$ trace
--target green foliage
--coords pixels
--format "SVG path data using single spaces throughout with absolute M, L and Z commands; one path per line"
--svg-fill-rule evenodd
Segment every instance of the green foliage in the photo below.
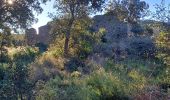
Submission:
M 87 58 L 87 56 L 91 53 L 93 49 L 91 43 L 87 41 L 82 41 L 81 40 L 79 49 L 78 54 L 79 58 L 83 59 Z
M 13 58 L 14 62 L 18 63 L 22 63 L 26 65 L 32 62 L 32 60 L 33 62 L 35 58 L 39 53 L 35 48 L 27 47 L 28 48 L 23 48 L 23 51 L 17 52 L 13 55 L 14 60 Z
M 50 45 L 48 52 L 48 54 L 57 58 L 58 57 L 62 56 L 63 54 L 63 53 L 64 39 L 62 38 L 56 38 L 56 42 L 54 42 L 54 43 Z
M 154 31 L 152 27 L 148 27 L 150 26 L 148 25 L 144 27 L 145 29 L 145 34 L 151 36 L 154 34 Z
M 11 34 L 12 36 L 12 40 L 11 38 L 12 42 L 12 45 L 15 47 L 20 46 L 24 46 L 25 44 L 25 39 L 24 41 L 25 34 Z
M 125 86 L 121 80 L 116 76 L 115 76 L 111 73 L 107 73 L 102 69 L 99 70 L 91 74 L 87 79 L 87 85 L 91 87 L 92 87 L 92 91 L 95 91 L 97 97 L 99 97 L 101 99 L 107 99 L 116 98 L 114 99 L 118 98 L 121 99 L 122 96 L 122 99 L 125 95 L 126 97 Z
M 30 79 L 34 82 L 38 81 L 39 80 L 48 81 L 49 79 L 59 75 L 62 75 L 62 72 L 65 68 L 65 59 L 61 56 L 56 56 L 55 58 L 54 54 L 52 54 L 53 51 L 51 50 L 49 51 L 44 53 L 40 56 L 36 58 L 34 62 L 32 62 L 29 66 L 30 69 L 29 74 Z
M 128 95 L 127 88 L 133 84 L 129 84 L 129 86 L 128 86 L 114 74 L 113 75 L 110 71 L 109 73 L 104 71 L 104 69 L 99 69 L 91 74 L 83 78 L 84 77 L 77 78 L 79 77 L 75 77 L 67 79 L 68 78 L 61 80 L 60 78 L 56 78 L 51 80 L 45 84 L 43 89 L 38 91 L 38 95 L 35 97 L 43 100 L 44 100 L 48 98 L 51 98 L 47 100 L 53 100 L 58 98 L 59 99 L 64 100 L 68 99 L 66 100 L 98 100 L 109 99 L 122 100 L 126 99 L 128 100 Z M 139 79 L 140 80 L 139 76 L 135 74 L 133 78 L 133 80 Z M 139 85 L 136 83 L 134 83 L 135 86 Z M 142 84 L 141 82 L 140 84 Z M 48 91 L 50 92 L 47 92 Z
M 4 27 L 3 31 L 2 29 L 2 34 L 0 31 L 0 62 L 1 64 L 6 63 L 10 61 L 10 58 L 8 56 L 8 52 L 6 48 L 7 46 L 8 48 L 11 44 L 11 38 L 10 40 L 11 36 L 11 29 L 10 31 L 9 27 Z
M 169 54 L 170 46 L 170 39 L 169 41 L 170 34 L 166 32 L 162 32 L 159 34 L 160 35 L 156 37 L 156 41 L 155 39 L 159 52 L 158 50 L 157 56 L 159 59 L 163 61 L 164 65 L 162 65 L 162 69 L 164 69 L 160 72 L 162 73 L 158 75 L 160 75 L 158 78 L 158 79 L 161 83 L 165 83 L 170 84 L 170 76 L 169 78 L 170 74 L 169 76 L 170 66 L 170 62 L 169 64 L 170 60 L 170 52 Z
M 69 47 L 69 43 L 70 37 L 72 34 L 71 35 L 71 30 L 73 29 L 72 27 L 74 26 L 74 22 L 77 20 L 81 19 L 87 16 L 88 16 L 90 10 L 94 10 L 95 9 L 99 10 L 100 9 L 102 4 L 106 2 L 103 0 L 97 0 L 93 1 L 89 0 L 73 0 L 75 1 L 69 0 L 56 0 L 55 5 L 54 3 L 54 8 L 55 8 L 61 13 L 57 15 L 59 16 L 63 16 L 66 17 L 67 21 L 67 23 L 65 27 L 66 28 L 64 32 L 65 34 L 65 36 L 66 40 L 65 38 L 64 51 L 64 55 L 67 56 L 68 56 Z
M 168 67 L 164 68 L 164 69 L 161 73 L 160 75 L 159 73 L 159 77 L 158 75 L 157 79 L 160 83 L 161 84 L 170 84 L 170 68 Z
M 33 10 L 38 13 L 41 13 L 42 11 L 42 7 L 41 9 L 39 0 L 31 0 L 33 1 L 27 0 L 23 0 L 25 1 L 19 0 L 21 1 L 12 1 L 11 0 L 12 4 L 9 4 L 8 1 L 1 1 L 0 5 L 1 7 L 0 11 L 2 16 L 0 16 L 0 29 L 3 29 L 4 26 L 10 26 L 10 28 L 15 28 L 17 30 L 16 28 L 27 28 L 31 23 L 36 21 L 36 20 L 33 14 Z
M 167 0 L 163 0 L 159 3 L 160 4 L 156 3 L 155 8 L 156 9 L 152 16 L 154 18 L 158 21 L 163 22 L 168 22 L 170 17 L 169 10 L 170 12 L 169 6 L 166 1 Z M 161 27 L 162 27 L 162 26 L 161 25 Z
M 41 90 L 37 91 L 37 94 L 35 98 L 37 99 L 35 100 L 56 100 L 57 99 L 58 85 L 60 84 L 61 80 L 59 77 L 55 77 L 57 78 L 51 80 L 46 84 L 42 86 L 43 90 Z
M 85 63 L 80 59 L 75 57 L 73 58 L 72 58 L 66 63 L 65 64 L 65 68 L 69 71 L 71 72 L 78 71 L 78 68 L 82 68 L 85 67 Z
M 161 71 L 161 75 L 160 73 L 158 79 L 160 82 L 161 83 L 166 84 L 170 84 L 170 76 L 169 78 L 170 74 L 169 76 L 170 66 L 170 62 L 169 64 L 170 58 L 169 51 L 170 49 L 169 44 L 170 46 L 169 42 L 170 44 L 169 36 L 170 38 L 170 34 L 165 32 L 162 32 L 158 35 L 160 36 L 157 36 L 156 40 L 157 46 L 159 49 L 157 56 L 157 57 L 163 61 L 164 65 L 162 65 L 162 69 L 164 70 Z
M 8 100 L 13 99 L 17 99 L 17 95 L 15 94 L 14 85 L 13 87 L 13 82 L 12 81 L 8 79 L 9 80 L 1 80 L 0 83 L 0 94 L 1 92 L 0 99 L 3 100 Z M 8 72 L 8 74 L 9 74 L 9 73 Z
M 43 52 L 47 51 L 48 46 L 46 44 L 42 43 L 38 43 L 34 45 L 39 48 L 39 52 L 43 53 Z
M 119 18 L 118 19 L 122 20 L 120 21 L 126 20 L 131 23 L 136 23 L 138 20 L 139 19 L 142 17 L 146 16 L 148 11 L 149 5 L 144 1 L 136 0 L 132 1 L 124 0 L 119 1 L 121 0 L 115 0 L 111 1 L 109 6 L 107 10 L 108 10 L 108 14 L 112 14 L 117 15 L 115 16 Z
M 6 23 L 15 27 L 26 28 L 31 23 L 35 21 L 31 9 L 41 12 L 40 4 L 38 0 L 32 0 L 32 2 L 27 0 L 23 1 L 14 1 L 16 8 L 15 10 L 11 4 L 6 11 L 4 8 L 0 9 L 1 15 L 6 17 L 9 13 L 8 20 L 0 19 L 0 30 L 5 33 L 0 34 L 1 47 L 0 48 L 1 59 L 10 60 L 0 65 L 0 100 L 12 100 L 10 99 L 19 100 L 67 100 L 128 100 L 145 92 L 152 91 L 147 87 L 154 86 L 161 84 L 170 84 L 170 54 L 170 40 L 169 42 L 170 37 L 169 32 L 161 32 L 155 39 L 155 43 L 151 40 L 149 36 L 149 42 L 143 38 L 132 41 L 129 39 L 131 47 L 129 50 L 133 57 L 129 56 L 121 61 L 116 62 L 110 57 L 112 56 L 111 52 L 106 55 L 98 50 L 100 54 L 95 52 L 94 48 L 98 46 L 104 46 L 100 49 L 113 47 L 104 42 L 104 38 L 107 32 L 106 28 L 100 28 L 98 32 L 92 32 L 90 29 L 92 25 L 92 20 L 88 16 L 90 8 L 99 9 L 106 0 L 55 0 L 57 10 L 61 11 L 55 20 L 50 24 L 52 25 L 51 36 L 53 44 L 51 44 L 49 48 L 42 44 L 36 44 L 40 47 L 42 47 L 42 51 L 47 51 L 40 54 L 41 50 L 39 52 L 36 48 L 28 47 L 17 47 L 21 49 L 11 50 L 14 48 L 7 48 L 10 44 L 9 40 L 11 36 L 9 27 L 4 27 Z M 108 14 L 112 14 L 122 21 L 126 20 L 134 25 L 132 31 L 141 35 L 144 35 L 145 31 L 152 34 L 153 30 L 149 26 L 145 28 L 136 23 L 143 15 L 148 8 L 148 6 L 145 2 L 138 0 L 133 0 L 138 2 L 131 3 L 126 0 L 114 0 L 114 1 L 109 10 Z M 68 46 L 69 53 L 68 53 L 67 57 L 63 57 L 64 52 L 63 47 L 65 41 Z M 15 35 L 14 38 L 22 41 L 23 36 Z M 158 47 L 157 56 L 155 59 L 155 44 Z M 5 59 L 8 53 L 7 50 L 12 51 L 11 55 Z M 140 57 L 136 57 L 136 52 L 137 54 Z M 0 6 L 4 4 L 0 2 Z M 20 4 L 24 4 L 21 8 Z M 101 55 L 103 58 L 99 59 Z
M 107 72 L 112 72 L 114 75 L 119 77 L 125 84 L 127 93 L 134 96 L 134 95 L 139 93 L 139 94 L 146 90 L 144 89 L 148 89 L 148 85 L 154 85 L 159 84 L 160 80 L 158 80 L 159 75 L 162 75 L 162 65 L 158 62 L 154 63 L 156 62 L 153 60 L 146 60 L 138 59 L 140 60 L 135 59 L 133 60 L 127 59 L 127 61 L 122 61 L 118 63 L 114 63 L 112 60 L 108 60 L 106 63 L 104 68 L 105 68 Z M 163 79 L 163 77 L 159 78 L 162 79 Z M 164 78 L 165 80 L 165 75 Z
M 105 36 L 107 30 L 104 28 L 100 28 L 98 32 L 95 33 L 94 32 L 92 36 L 96 43 L 100 43 L 102 41 L 102 37 Z
M 25 99 L 30 98 L 32 93 L 31 88 L 32 90 L 32 85 L 29 80 L 28 77 L 28 64 L 35 60 L 35 55 L 37 55 L 37 51 L 31 48 L 26 48 L 22 50 L 24 51 L 16 52 L 13 56 L 13 58 L 11 63 L 8 63 L 4 66 L 0 66 L 5 68 L 3 70 L 2 72 L 3 76 L 1 81 L 0 82 L 0 92 L 1 94 L 0 99 L 4 100 L 15 99 Z
M 135 70 L 133 70 L 129 72 L 128 75 L 131 81 L 130 80 L 131 84 L 130 82 L 129 85 L 130 89 L 133 89 L 128 92 L 134 91 L 139 92 L 143 89 L 144 89 L 147 82 L 147 79 L 144 77 L 146 76 L 144 76 L 137 71 Z
M 17 95 L 13 93 L 15 93 L 14 86 L 14 84 L 12 80 L 13 72 L 12 70 L 8 70 L 9 65 L 5 64 L 7 65 L 0 65 L 1 71 L 1 75 L 2 75 L 4 76 L 1 76 L 0 83 L 0 92 L 1 96 L 0 94 L 0 99 L 4 100 L 11 99 L 16 99 L 17 97 Z

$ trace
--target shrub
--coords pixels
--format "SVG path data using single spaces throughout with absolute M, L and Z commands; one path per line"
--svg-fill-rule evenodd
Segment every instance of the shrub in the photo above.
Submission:
M 60 75 L 60 72 L 64 70 L 64 64 L 65 62 L 63 58 L 61 57 L 56 58 L 53 56 L 47 53 L 44 53 L 42 56 L 38 57 L 34 63 L 30 64 L 30 75 L 29 73 L 31 80 L 35 81 L 40 80 L 48 81 L 51 78 L 55 77 L 56 75 Z
M 74 71 L 78 71 L 78 68 L 82 67 L 81 68 L 85 67 L 85 63 L 83 62 L 79 59 L 75 57 L 73 58 L 71 58 L 66 64 L 65 62 L 65 67 L 67 71 L 73 72 Z
M 130 84 L 129 85 L 132 90 L 129 91 L 133 91 L 139 92 L 139 90 L 143 90 L 147 82 L 145 77 L 137 71 L 135 70 L 130 71 L 128 74 L 129 79 L 130 77 Z M 137 90 L 138 91 L 136 91 L 136 90 Z
M 15 62 L 19 62 L 23 63 L 28 64 L 34 61 L 36 57 L 39 53 L 36 49 L 28 47 L 27 48 L 23 48 L 23 51 L 19 51 L 13 54 L 13 59 Z
M 121 81 L 118 77 L 113 75 L 112 73 L 108 73 L 106 72 L 102 69 L 99 70 L 93 73 L 86 79 L 87 83 L 88 88 L 89 87 L 93 87 L 91 88 L 93 92 L 94 90 L 96 94 L 96 97 L 97 95 L 100 99 L 104 100 L 102 99 L 111 99 L 111 98 L 116 100 L 116 97 L 119 100 L 120 100 L 126 97 L 125 85 L 124 85 L 123 81 Z
M 43 53 L 43 52 L 47 51 L 47 47 L 49 46 L 43 43 L 38 43 L 34 45 L 39 48 L 39 51 Z
M 47 84 L 43 85 L 45 84 L 41 84 L 41 89 L 42 88 L 43 89 L 37 90 L 36 97 L 35 95 L 36 100 L 56 100 L 57 98 L 58 87 L 60 82 L 61 82 L 61 79 L 59 77 L 55 77 L 57 78 L 50 80 Z M 37 89 L 38 87 L 39 86 L 40 86 L 39 84 L 38 86 L 37 84 Z
M 80 47 L 78 53 L 79 58 L 83 59 L 87 58 L 87 56 L 91 53 L 93 49 L 91 43 L 87 41 L 81 41 L 80 43 Z
M 47 82 L 43 89 L 42 89 L 38 92 L 37 92 L 38 94 L 36 98 L 40 98 L 42 100 L 46 100 L 43 98 L 53 98 L 51 99 L 46 99 L 49 100 L 57 99 L 64 100 L 101 100 L 106 99 L 123 100 L 128 99 L 126 96 L 125 88 L 126 88 L 122 81 L 116 76 L 112 75 L 112 73 L 108 73 L 103 70 L 105 69 L 100 69 L 91 74 L 86 77 L 74 77 L 66 79 L 66 78 L 62 80 L 59 78 L 53 79 Z M 50 92 L 45 92 L 48 91 Z

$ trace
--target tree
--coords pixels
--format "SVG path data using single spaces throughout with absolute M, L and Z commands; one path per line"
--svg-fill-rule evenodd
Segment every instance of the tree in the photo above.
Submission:
M 117 17 L 120 21 L 124 21 L 127 17 L 128 15 L 128 11 L 125 7 L 120 0 L 112 0 L 114 1 L 110 1 L 108 5 L 108 7 L 106 7 L 107 14 L 110 14 L 116 16 L 116 19 Z
M 164 0 L 162 0 L 160 4 L 156 4 L 155 7 L 156 11 L 154 12 L 153 13 L 152 19 L 153 17 L 155 21 L 156 19 L 157 21 L 157 23 L 153 25 L 155 26 L 155 25 L 160 28 L 158 29 L 161 31 L 155 38 L 155 42 L 158 50 L 157 51 L 157 56 L 160 60 L 163 63 L 161 68 L 162 68 L 161 72 L 160 72 L 161 74 L 159 76 L 159 80 L 161 85 L 160 85 L 162 89 L 163 89 L 166 94 L 168 90 L 168 88 L 170 85 L 170 73 L 169 75 L 170 69 L 170 28 L 169 24 L 170 18 L 170 4 L 166 4 L 166 1 Z
M 32 96 L 32 90 L 34 86 L 34 84 L 30 82 L 28 74 L 29 74 L 29 64 L 33 61 L 34 61 L 36 57 L 38 54 L 38 52 L 31 48 L 25 48 L 24 50 L 17 52 L 13 55 L 12 64 L 4 64 L 4 66 L 2 66 L 0 65 L 0 99 L 3 100 L 32 100 L 30 99 Z
M 162 0 L 160 4 L 156 4 L 155 8 L 156 10 L 157 11 L 153 12 L 154 14 L 153 18 L 154 18 L 159 21 L 158 24 L 158 25 L 160 28 L 161 32 L 157 35 L 155 40 L 158 48 L 159 48 L 158 54 L 161 59 L 163 59 L 164 63 L 168 65 L 169 67 L 170 65 L 169 61 L 170 59 L 170 54 L 169 56 L 170 52 L 169 53 L 170 49 L 170 25 L 169 27 L 168 23 L 170 20 L 170 8 L 167 6 L 170 6 L 170 3 L 169 5 L 167 4 L 166 4 L 165 0 Z
M 42 12 L 42 8 L 40 6 L 40 1 L 38 0 L 1 0 L 0 3 L 0 24 L 1 42 L 0 41 L 1 59 L 4 54 L 7 54 L 7 50 L 5 50 L 4 46 L 6 46 L 5 44 L 9 41 L 7 37 L 9 37 L 11 33 L 11 29 L 12 30 L 16 31 L 19 27 L 19 29 L 24 29 L 28 27 L 33 23 L 36 22 L 36 18 L 34 16 L 33 11 L 38 12 L 36 13 L 40 13 Z M 46 1 L 41 1 L 44 2 Z
M 26 99 L 30 100 L 27 98 L 31 98 L 32 91 L 31 91 L 33 86 L 34 85 L 30 82 L 28 76 L 29 78 L 28 73 L 29 75 L 29 69 L 28 65 L 33 61 L 34 61 L 37 54 L 37 52 L 29 48 L 26 48 L 25 51 L 16 53 L 14 56 L 13 61 L 13 73 L 12 82 L 14 83 L 15 93 L 20 99 L 21 100 L 26 100 L 24 99 L 28 100 Z
M 165 0 L 162 0 L 160 4 L 156 4 L 155 7 L 156 11 L 154 13 L 153 11 L 153 16 L 152 17 L 161 22 L 166 22 L 170 21 L 170 5 L 166 5 L 166 4 Z
M 170 26 L 170 4 L 166 4 L 165 0 L 162 0 L 160 4 L 155 4 L 155 10 L 156 8 L 155 12 L 151 12 L 153 13 L 153 16 L 150 16 L 153 18 L 150 18 L 157 21 L 157 22 L 153 24 L 155 25 L 152 25 L 160 28 L 158 29 L 165 31 L 165 32 L 170 31 L 169 24 Z
M 159 51 L 158 55 L 159 53 L 159 56 L 160 58 L 164 60 L 164 63 L 170 66 L 170 61 L 169 63 L 170 59 L 170 33 L 169 32 L 165 33 L 167 32 L 163 32 L 159 33 L 159 34 L 156 38 L 156 43 L 159 49 L 158 53 Z
M 11 43 L 11 30 L 7 27 L 6 27 L 3 29 L 4 33 L 0 33 L 0 62 L 2 65 L 3 67 L 3 63 L 5 63 L 9 61 L 8 55 L 7 54 L 7 50 L 4 48 L 10 45 Z
M 35 16 L 34 18 L 33 10 L 39 13 L 43 12 L 42 11 L 42 7 L 41 9 L 39 0 L 1 0 L 0 3 L 0 29 L 4 28 L 3 27 L 3 26 L 7 26 L 11 28 L 26 28 L 32 24 L 32 23 L 36 21 Z
M 4 55 L 7 56 L 7 51 L 5 48 L 9 43 L 9 39 L 11 32 L 11 30 L 16 31 L 19 29 L 25 29 L 35 22 L 36 22 L 36 18 L 34 16 L 33 11 L 40 13 L 42 12 L 42 8 L 40 6 L 40 1 L 38 0 L 0 0 L 0 51 L 1 55 L 0 59 L 2 63 L 3 62 L 6 61 L 1 58 L 4 58 Z M 24 82 L 24 86 L 25 86 L 27 73 L 25 75 L 27 69 L 26 69 L 24 64 L 19 64 L 24 62 L 20 61 L 17 60 L 15 63 L 15 61 L 11 62 L 14 64 L 10 64 L 8 63 L 3 65 L 5 66 L 0 66 L 2 68 L 8 69 L 9 70 L 4 70 L 5 75 L 4 73 L 3 79 L 0 83 L 0 95 L 1 93 L 0 99 L 5 100 L 13 99 L 16 100 L 18 99 L 18 95 L 19 95 L 21 100 L 23 100 L 23 98 L 22 94 L 26 94 L 24 93 L 22 93 L 26 87 L 22 88 L 23 84 L 22 82 Z M 15 64 L 16 65 L 16 69 L 14 72 L 13 70 Z M 16 83 L 20 81 L 20 84 Z M 46 1 L 42 0 L 43 3 Z M 16 77 L 18 78 L 14 78 L 14 76 Z M 16 90 L 16 88 L 18 89 L 20 90 Z M 16 87 L 14 86 L 15 84 L 16 86 Z
M 110 2 L 108 7 L 107 10 L 109 13 L 113 13 L 113 14 L 118 16 L 120 17 L 122 21 L 126 20 L 130 23 L 137 23 L 135 22 L 139 21 L 139 19 L 145 15 L 146 15 L 146 12 L 149 7 L 149 6 L 145 1 L 135 0 L 112 0 L 114 1 Z
M 145 13 L 149 7 L 149 6 L 145 1 L 135 0 L 128 0 L 128 3 L 127 0 L 123 0 L 123 3 L 128 10 L 129 14 L 128 15 L 128 20 L 127 18 L 128 22 L 132 23 L 136 23 L 138 20 L 139 22 L 139 19 L 144 15 L 142 14 L 146 14 Z
M 97 10 L 101 9 L 101 5 L 106 1 L 104 0 L 56 0 L 56 2 L 54 8 L 56 8 L 59 12 L 59 16 L 62 17 L 66 17 L 66 18 L 68 21 L 67 26 L 65 32 L 65 40 L 64 51 L 64 55 L 67 55 L 68 53 L 69 43 L 70 35 L 73 25 L 73 24 L 75 20 L 83 17 L 84 16 L 88 15 L 89 12 L 87 11 L 90 9 L 97 9 Z

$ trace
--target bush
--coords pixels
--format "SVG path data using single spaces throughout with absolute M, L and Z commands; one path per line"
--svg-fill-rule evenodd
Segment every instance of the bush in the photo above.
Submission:
M 39 48 L 39 51 L 43 53 L 43 52 L 47 51 L 48 45 L 47 45 L 43 43 L 38 43 L 34 45 Z
M 61 57 L 56 58 L 53 56 L 47 53 L 44 53 L 42 56 L 38 57 L 34 63 L 30 64 L 30 76 L 31 80 L 35 81 L 40 80 L 48 81 L 50 79 L 56 76 L 56 75 L 60 75 L 60 72 L 64 70 L 64 66 L 65 60 Z
M 35 97 L 36 99 L 37 100 L 56 100 L 57 98 L 58 87 L 60 82 L 61 82 L 61 79 L 59 77 L 55 77 L 57 78 L 50 80 L 47 84 L 43 85 L 45 84 L 37 85 L 37 88 L 40 88 L 41 85 L 41 89 L 42 88 L 44 89 L 36 90 L 36 92 L 37 92 Z
M 108 73 L 106 72 L 102 69 L 99 70 L 94 72 L 86 77 L 74 77 L 62 80 L 59 78 L 58 77 L 47 82 L 43 89 L 39 91 L 36 98 L 38 98 L 42 100 L 53 100 L 57 99 L 64 100 L 101 100 L 106 99 L 123 100 L 128 99 L 126 94 L 126 88 L 122 81 L 116 76 L 112 75 L 112 73 Z M 48 91 L 50 92 L 45 92 Z M 48 98 L 50 99 L 45 99 Z
M 88 57 L 88 56 L 92 51 L 93 50 L 92 45 L 90 42 L 86 41 L 81 41 L 80 43 L 80 47 L 78 51 L 78 55 L 80 59 L 84 59 Z
M 71 58 L 66 64 L 65 62 L 65 67 L 67 71 L 73 72 L 74 71 L 78 71 L 78 68 L 82 67 L 81 68 L 85 67 L 85 63 L 83 62 L 79 59 L 75 57 L 73 58 Z
M 130 80 L 129 82 L 130 82 L 129 86 L 131 90 L 128 92 L 132 91 L 136 91 L 136 93 L 139 92 L 144 89 L 147 82 L 145 77 L 137 71 L 135 70 L 133 70 L 129 72 L 128 75 L 128 76 Z
M 19 62 L 27 64 L 26 65 L 34 61 L 36 57 L 39 53 L 35 48 L 34 48 L 26 47 L 28 48 L 23 48 L 23 51 L 19 51 L 14 54 L 13 56 L 13 60 L 16 62 Z
M 112 73 L 108 73 L 106 72 L 102 69 L 99 70 L 91 74 L 86 80 L 88 82 L 86 82 L 88 87 L 91 87 L 92 91 L 95 91 L 97 98 L 98 96 L 101 100 L 106 99 L 115 99 L 120 100 L 126 97 L 127 93 L 126 92 L 125 86 L 123 82 L 124 81 L 121 81 L 118 77 L 113 75 Z

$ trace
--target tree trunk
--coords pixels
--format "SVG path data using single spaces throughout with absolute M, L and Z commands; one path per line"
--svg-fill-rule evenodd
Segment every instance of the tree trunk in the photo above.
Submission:
M 70 36 L 67 37 L 68 36 L 66 36 L 64 48 L 64 56 L 67 56 L 68 54 L 69 41 Z M 70 31 L 69 34 L 70 35 Z
M 69 42 L 71 30 L 72 24 L 73 26 L 74 19 L 72 18 L 73 19 L 69 20 L 68 28 L 66 32 L 66 36 L 64 37 L 66 37 L 65 41 L 64 50 L 64 56 L 68 56 Z
M 23 97 L 22 93 L 20 93 L 20 100 L 24 100 Z
M 1 56 L 0 61 L 0 62 L 3 67 L 3 53 L 2 48 L 3 50 L 3 45 L 1 41 L 0 50 L 1 53 L 0 58 Z

